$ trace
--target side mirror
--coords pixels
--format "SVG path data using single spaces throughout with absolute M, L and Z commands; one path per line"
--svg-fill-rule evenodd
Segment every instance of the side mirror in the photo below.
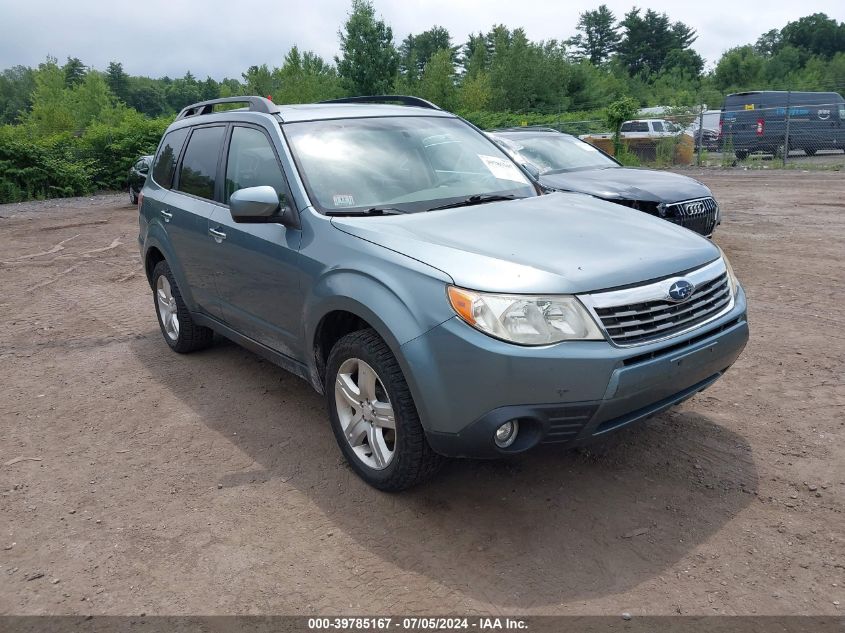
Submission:
M 525 162 L 521 165 L 535 182 L 539 182 L 540 176 L 540 171 L 533 163 Z
M 258 186 L 241 189 L 233 193 L 229 199 L 229 207 L 232 218 L 235 222 L 246 223 L 275 222 L 281 221 L 287 210 L 286 200 L 280 203 L 279 196 L 274 188 L 270 186 Z

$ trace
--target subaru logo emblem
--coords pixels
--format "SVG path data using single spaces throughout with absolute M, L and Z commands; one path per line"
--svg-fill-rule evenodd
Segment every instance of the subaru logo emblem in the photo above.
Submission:
M 671 301 L 678 302 L 683 302 L 690 298 L 694 290 L 694 285 L 684 279 L 680 279 L 671 285 L 668 292 L 668 297 Z

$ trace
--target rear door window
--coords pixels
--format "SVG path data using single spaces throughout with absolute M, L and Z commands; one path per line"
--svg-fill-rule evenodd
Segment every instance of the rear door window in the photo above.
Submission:
M 219 153 L 225 130 L 224 126 L 196 128 L 191 135 L 182 161 L 176 188 L 185 193 L 209 200 L 214 200 Z
M 664 127 L 662 122 L 652 122 L 653 131 L 656 132 L 664 132 Z
M 190 128 L 182 128 L 168 133 L 163 140 L 160 150 L 155 159 L 153 170 L 153 180 L 161 186 L 168 189 L 171 188 L 177 160 Z

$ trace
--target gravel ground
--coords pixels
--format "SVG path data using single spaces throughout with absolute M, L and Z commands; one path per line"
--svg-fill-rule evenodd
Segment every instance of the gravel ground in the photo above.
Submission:
M 715 386 L 678 407 L 586 451 L 539 450 L 508 462 L 451 462 L 436 481 L 403 494 L 386 496 L 367 487 L 344 465 L 326 420 L 324 402 L 304 382 L 223 340 L 209 350 L 185 357 L 170 353 L 158 330 L 150 292 L 138 261 L 136 213 L 123 194 L 0 207 L 0 368 L 0 614 L 258 614 L 514 613 L 531 614 L 841 614 L 845 600 L 845 386 L 845 177 L 839 173 L 787 171 L 687 171 L 711 185 L 726 212 L 716 236 L 748 290 L 752 340 L 735 367 Z

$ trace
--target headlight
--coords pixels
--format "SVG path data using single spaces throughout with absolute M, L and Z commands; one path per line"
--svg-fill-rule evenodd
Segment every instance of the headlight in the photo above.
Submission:
M 724 252 L 720 249 L 723 261 L 725 265 L 729 284 L 732 295 L 735 297 L 738 291 L 739 283 L 735 275 L 731 265 L 727 257 Z
M 448 297 L 455 312 L 470 325 L 491 336 L 521 345 L 546 345 L 568 340 L 604 340 L 603 336 L 592 318 L 580 302 L 573 296 L 562 295 L 540 296 L 489 294 L 448 286 Z

